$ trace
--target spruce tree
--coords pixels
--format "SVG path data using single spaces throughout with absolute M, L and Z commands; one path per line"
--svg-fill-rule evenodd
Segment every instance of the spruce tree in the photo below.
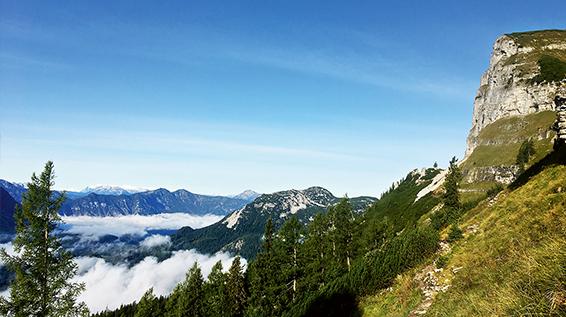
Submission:
M 134 317 L 155 317 L 162 316 L 163 313 L 159 311 L 159 304 L 156 298 L 153 293 L 153 288 L 150 288 L 142 297 L 136 306 L 136 312 Z
M 227 302 L 226 305 L 225 316 L 239 317 L 243 316 L 246 303 L 247 295 L 243 270 L 243 269 L 239 255 L 234 259 L 227 275 L 226 292 L 226 298 Z
M 303 255 L 301 252 L 301 241 L 304 235 L 302 225 L 296 216 L 293 216 L 284 223 L 278 233 L 275 248 L 280 277 L 279 288 L 283 292 L 277 295 L 278 304 L 277 307 L 283 310 L 288 305 L 295 301 L 299 296 L 300 291 L 302 287 L 299 282 L 303 275 L 304 266 L 303 265 Z
M 457 210 L 461 208 L 460 196 L 459 193 L 459 188 L 462 177 L 462 174 L 458 165 L 456 157 L 453 157 L 450 162 L 448 173 L 446 177 L 444 185 L 445 191 L 443 198 L 444 206 L 453 210 Z
M 16 235 L 13 244 L 16 255 L 9 256 L 3 248 L 0 253 L 0 257 L 10 270 L 15 271 L 15 279 L 10 287 L 10 295 L 9 299 L 0 298 L 0 314 L 6 316 L 26 317 L 31 316 L 47 317 L 52 316 L 84 316 L 89 314 L 85 304 L 76 302 L 76 298 L 84 288 L 84 285 L 70 282 L 71 278 L 76 274 L 77 266 L 72 259 L 72 255 L 61 246 L 60 239 L 54 234 L 57 224 L 61 221 L 58 212 L 65 198 L 63 194 L 55 194 L 52 189 L 54 185 L 54 165 L 50 160 L 39 177 L 33 174 L 27 190 L 22 199 L 22 205 L 16 209 L 14 216 L 16 223 Z
M 305 269 L 305 286 L 308 291 L 314 292 L 325 285 L 328 279 L 328 276 L 331 258 L 331 247 L 329 235 L 329 226 L 330 222 L 329 217 L 325 214 L 319 212 L 313 219 L 309 225 L 303 247 L 306 260 Z
M 203 287 L 204 281 L 201 270 L 196 261 L 188 273 L 178 300 L 177 309 L 181 316 L 191 316 L 193 317 L 204 316 L 204 298 Z
M 250 301 L 248 309 L 249 314 L 255 316 L 272 316 L 276 307 L 277 281 L 278 274 L 274 274 L 276 271 L 276 260 L 273 248 L 273 224 L 271 218 L 267 222 L 265 227 L 263 243 L 260 251 L 254 260 L 250 265 L 248 272 L 250 281 Z
M 206 308 L 207 316 L 216 317 L 220 317 L 224 316 L 225 305 L 226 301 L 226 276 L 222 271 L 223 269 L 222 262 L 218 261 L 212 268 L 211 272 L 208 276 L 208 281 L 205 285 L 205 290 Z
M 333 226 L 332 237 L 335 259 L 338 271 L 342 273 L 345 271 L 350 271 L 355 250 L 354 241 L 354 225 L 355 221 L 352 208 L 347 198 L 343 198 L 332 210 L 332 224 Z

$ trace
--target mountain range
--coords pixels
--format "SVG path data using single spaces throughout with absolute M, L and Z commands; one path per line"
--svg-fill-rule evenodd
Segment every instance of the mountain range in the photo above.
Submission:
M 60 215 L 71 216 L 78 216 L 82 215 L 93 216 L 145 215 L 178 212 L 200 215 L 208 214 L 225 215 L 244 206 L 260 195 L 254 191 L 248 190 L 231 197 L 195 194 L 183 189 L 172 191 L 165 189 L 139 191 L 140 189 L 125 188 L 116 186 L 94 186 L 85 188 L 82 192 L 65 191 L 66 199 L 60 211 Z M 2 197 L 0 208 L 2 215 L 0 227 L 1 232 L 13 231 L 13 213 L 15 204 L 21 203 L 22 197 L 27 189 L 23 184 L 0 180 L 0 186 Z
M 337 203 L 341 200 L 323 187 L 311 187 L 304 190 L 290 190 L 261 195 L 252 202 L 228 215 L 221 221 L 204 228 L 194 229 L 188 227 L 180 228 L 172 237 L 173 249 L 195 249 L 203 253 L 214 253 L 220 251 L 226 251 L 242 255 L 247 258 L 254 257 L 259 248 L 264 229 L 268 219 L 272 220 L 275 229 L 279 228 L 287 220 L 293 215 L 297 216 L 300 222 L 306 224 L 318 213 L 325 212 L 328 207 Z M 362 212 L 378 199 L 364 196 L 349 199 L 355 211 Z

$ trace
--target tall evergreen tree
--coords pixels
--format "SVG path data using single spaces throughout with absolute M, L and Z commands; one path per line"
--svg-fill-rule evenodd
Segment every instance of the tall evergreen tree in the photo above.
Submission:
M 460 209 L 461 205 L 459 192 L 459 188 L 462 177 L 462 173 L 457 163 L 456 157 L 453 157 L 450 162 L 448 173 L 446 177 L 444 185 L 445 191 L 443 198 L 444 206 L 451 209 L 456 210 Z
M 227 275 L 226 290 L 226 298 L 227 302 L 226 305 L 225 316 L 239 317 L 243 316 L 246 303 L 247 295 L 243 267 L 242 267 L 240 258 L 238 255 L 233 261 Z
M 354 244 L 354 226 L 355 220 L 352 208 L 347 198 L 343 198 L 331 211 L 332 218 L 333 232 L 332 230 L 333 251 L 335 258 L 336 268 L 339 272 L 350 271 L 356 247 Z
M 520 173 L 525 170 L 525 166 L 529 161 L 531 157 L 532 156 L 536 154 L 534 146 L 534 141 L 533 143 L 532 139 L 529 139 L 524 141 L 521 145 L 516 158 L 516 163 L 519 167 L 519 171 Z
M 205 285 L 206 315 L 212 317 L 221 317 L 225 315 L 224 311 L 226 302 L 226 276 L 222 271 L 223 269 L 222 262 L 218 261 L 212 268 L 211 272 L 208 277 L 208 281 Z
M 173 292 L 170 296 L 166 304 L 167 316 L 184 317 L 192 316 L 196 317 L 205 315 L 204 304 L 204 296 L 203 287 L 204 281 L 201 270 L 197 263 L 195 262 L 188 272 L 184 281 L 177 285 Z
M 285 222 L 279 231 L 277 237 L 275 250 L 281 279 L 278 284 L 282 289 L 282 293 L 277 295 L 278 303 L 278 308 L 284 309 L 286 305 L 290 304 L 298 298 L 302 285 L 299 285 L 299 281 L 302 277 L 304 273 L 303 260 L 303 255 L 301 252 L 301 243 L 304 236 L 303 227 L 296 216 L 293 216 Z
M 72 260 L 72 255 L 61 246 L 60 240 L 54 233 L 57 223 L 61 220 L 58 214 L 61 205 L 65 199 L 63 195 L 56 195 L 52 190 L 54 183 L 54 165 L 50 160 L 39 177 L 33 174 L 27 190 L 22 199 L 22 206 L 17 208 L 14 215 L 16 223 L 16 235 L 13 244 L 16 255 L 9 256 L 3 248 L 0 253 L 0 257 L 10 270 L 15 271 L 15 279 L 11 285 L 9 299 L 0 298 L 0 314 L 6 316 L 26 317 L 31 316 L 80 316 L 89 315 L 85 303 L 76 303 L 76 298 L 84 288 L 84 285 L 70 282 L 71 278 L 76 274 L 77 266 Z
M 320 287 L 324 286 L 328 279 L 328 271 L 330 267 L 331 255 L 331 247 L 329 235 L 329 225 L 330 223 L 329 218 L 326 214 L 318 213 L 309 224 L 303 248 L 306 262 L 305 267 L 305 277 L 306 289 L 309 291 L 317 291 Z
M 248 309 L 249 314 L 255 316 L 272 316 L 276 307 L 275 298 L 277 291 L 277 274 L 273 274 L 276 270 L 276 259 L 273 250 L 273 224 L 271 218 L 266 223 L 261 251 L 259 252 L 248 270 L 250 282 L 250 301 Z
M 153 293 L 153 288 L 150 288 L 142 297 L 136 306 L 136 312 L 134 317 L 155 317 L 162 316 L 163 312 L 159 311 L 159 304 L 156 298 Z

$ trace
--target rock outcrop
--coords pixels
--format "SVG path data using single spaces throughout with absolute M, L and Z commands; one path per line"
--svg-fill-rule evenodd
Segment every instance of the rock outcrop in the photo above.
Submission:
M 561 83 L 544 81 L 538 82 L 532 79 L 540 73 L 539 62 L 540 57 L 544 55 L 562 58 L 566 55 L 566 30 L 553 30 L 524 33 L 517 33 L 501 36 L 495 42 L 488 69 L 481 78 L 480 86 L 475 97 L 472 126 L 467 142 L 466 156 L 467 158 L 478 145 L 478 138 L 480 131 L 488 125 L 502 118 L 519 115 L 524 115 L 547 110 L 554 110 L 554 97 Z
M 557 133 L 556 144 L 558 146 L 566 146 L 566 88 L 562 88 L 559 92 L 555 98 L 556 109 L 557 115 L 557 119 L 555 125 L 555 129 Z

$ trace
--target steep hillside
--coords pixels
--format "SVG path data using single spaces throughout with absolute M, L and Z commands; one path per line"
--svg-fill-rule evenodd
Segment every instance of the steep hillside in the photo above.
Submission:
M 565 315 L 566 308 L 566 166 L 558 165 L 547 168 L 516 190 L 502 192 L 492 200 L 486 201 L 464 215 L 459 226 L 466 231 L 462 240 L 450 244 L 445 242 L 436 258 L 398 277 L 393 287 L 374 296 L 364 298 L 360 304 L 365 316 L 458 316 Z
M 195 230 L 189 227 L 181 228 L 172 237 L 174 248 L 179 249 L 187 249 L 196 248 L 199 252 L 214 253 L 222 250 L 240 254 L 248 259 L 254 257 L 258 250 L 263 232 L 268 219 L 272 219 L 275 228 L 279 228 L 292 215 L 296 215 L 303 224 L 308 223 L 315 214 L 325 211 L 327 207 L 337 203 L 340 200 L 327 190 L 320 187 L 312 187 L 305 190 L 291 190 L 262 195 L 251 203 L 240 209 L 233 212 L 221 221 L 210 226 Z M 361 212 L 377 200 L 371 197 L 359 197 L 350 199 L 354 209 Z
M 431 194 L 437 179 L 444 172 L 440 169 L 432 168 L 417 170 L 412 171 L 404 178 L 397 183 L 389 190 L 383 194 L 381 198 L 368 209 L 366 217 L 370 218 L 379 219 L 388 218 L 393 224 L 396 230 L 402 230 L 408 223 L 412 223 L 419 219 L 422 215 L 430 210 L 440 202 L 438 197 Z

